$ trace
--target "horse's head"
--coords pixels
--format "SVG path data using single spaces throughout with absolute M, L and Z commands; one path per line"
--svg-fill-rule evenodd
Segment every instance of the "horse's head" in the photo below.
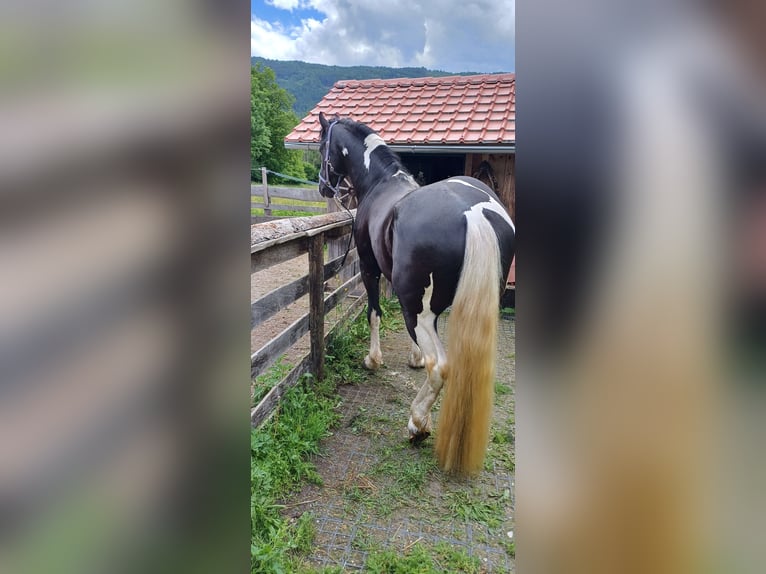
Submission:
M 322 196 L 330 198 L 342 195 L 341 185 L 347 174 L 346 165 L 346 158 L 343 153 L 341 144 L 339 140 L 340 133 L 333 130 L 338 127 L 339 118 L 335 115 L 329 122 L 321 111 L 319 117 L 321 128 L 319 153 L 321 157 L 321 165 L 319 173 L 319 191 Z

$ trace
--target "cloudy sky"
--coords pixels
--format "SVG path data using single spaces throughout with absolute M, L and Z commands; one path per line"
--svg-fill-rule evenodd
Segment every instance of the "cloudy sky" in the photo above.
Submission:
M 251 0 L 251 55 L 280 60 L 300 60 L 323 64 L 350 65 L 419 66 L 453 72 L 514 72 L 515 0 Z

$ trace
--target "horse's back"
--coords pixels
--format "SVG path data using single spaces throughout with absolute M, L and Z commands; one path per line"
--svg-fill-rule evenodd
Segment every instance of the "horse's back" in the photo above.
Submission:
M 466 215 L 474 206 L 492 201 L 502 208 L 494 193 L 480 181 L 465 176 L 446 180 L 422 187 L 412 192 L 397 203 L 394 216 L 393 267 L 392 282 L 404 306 L 414 305 L 419 312 L 424 291 L 429 284 L 433 283 L 431 307 L 436 314 L 440 313 L 452 303 L 463 263 L 467 222 Z M 500 243 L 512 242 L 513 229 L 504 222 L 503 216 L 485 209 L 485 216 L 495 229 Z M 510 266 L 509 248 L 501 245 L 502 267 Z
M 394 216 L 396 224 L 415 246 L 425 247 L 438 252 L 443 251 L 445 255 L 462 255 L 465 244 L 466 214 L 476 207 L 480 207 L 483 215 L 495 229 L 503 259 L 508 255 L 512 256 L 515 230 L 509 215 L 497 196 L 490 188 L 477 179 L 466 176 L 457 176 L 416 189 L 397 203 Z

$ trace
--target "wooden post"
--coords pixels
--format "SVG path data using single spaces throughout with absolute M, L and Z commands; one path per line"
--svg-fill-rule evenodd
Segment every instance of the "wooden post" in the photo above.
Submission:
M 380 282 L 380 293 L 384 296 L 389 299 L 393 297 L 393 290 L 392 285 L 385 277 L 381 275 Z
M 323 378 L 324 372 L 324 273 L 323 269 L 324 263 L 323 251 L 324 234 L 322 233 L 310 238 L 308 254 L 309 260 L 309 297 L 310 301 L 309 320 L 311 355 L 311 370 L 318 380 Z
M 473 160 L 474 154 L 466 154 L 465 158 L 464 171 L 464 175 L 472 176 L 473 172 Z
M 263 167 L 262 166 L 261 171 L 263 187 L 264 209 L 264 215 L 269 216 L 273 214 L 270 207 L 270 198 L 268 189 L 267 174 L 267 168 Z
M 328 260 L 332 260 L 342 254 L 340 246 L 342 242 L 338 239 L 331 239 L 327 241 L 328 247 Z M 326 201 L 327 207 L 327 212 L 330 213 L 339 212 L 340 209 L 332 198 L 328 198 Z M 337 276 L 334 280 L 337 285 L 341 284 Z

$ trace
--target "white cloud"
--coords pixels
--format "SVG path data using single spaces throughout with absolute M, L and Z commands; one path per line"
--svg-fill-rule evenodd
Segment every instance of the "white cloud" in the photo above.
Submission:
M 266 0 L 266 4 L 272 5 L 278 8 L 291 11 L 297 8 L 301 5 L 301 0 Z
M 268 0 L 275 5 L 299 7 L 307 5 L 326 16 L 320 21 L 314 18 L 304 19 L 300 25 L 287 29 L 276 23 L 269 23 L 254 16 L 251 23 L 251 54 L 275 59 L 297 59 L 317 63 L 345 65 L 425 66 L 450 71 L 474 71 L 478 72 L 507 71 L 514 68 L 515 0 L 388 0 Z
M 279 24 L 272 24 L 254 17 L 251 20 L 251 55 L 256 55 L 271 59 L 300 59 L 294 49 L 294 40 L 282 28 Z

